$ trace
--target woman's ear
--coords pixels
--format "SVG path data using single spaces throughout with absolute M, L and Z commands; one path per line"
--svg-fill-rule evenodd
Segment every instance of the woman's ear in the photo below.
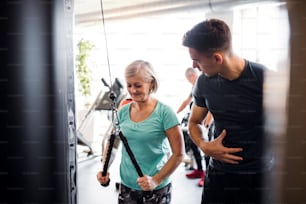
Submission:
M 223 62 L 223 56 L 219 53 L 214 53 L 213 56 L 217 64 L 222 64 Z

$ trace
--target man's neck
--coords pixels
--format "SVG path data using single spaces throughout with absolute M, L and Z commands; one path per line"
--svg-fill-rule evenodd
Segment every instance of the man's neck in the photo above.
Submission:
M 234 55 L 224 58 L 223 68 L 223 72 L 219 74 L 224 78 L 225 78 L 229 80 L 233 80 L 238 78 L 241 74 L 243 71 L 245 67 L 245 60 L 236 55 Z

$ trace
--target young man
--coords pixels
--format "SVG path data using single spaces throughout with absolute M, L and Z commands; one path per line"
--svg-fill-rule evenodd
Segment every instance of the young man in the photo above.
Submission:
M 266 69 L 263 65 L 246 60 L 236 55 L 232 49 L 232 39 L 230 30 L 228 26 L 224 21 L 216 19 L 211 19 L 199 23 L 186 33 L 183 39 L 183 45 L 187 47 L 191 58 L 193 62 L 193 67 L 198 69 L 203 73 L 198 79 L 193 91 L 194 101 L 189 121 L 189 131 L 192 139 L 204 153 L 212 158 L 207 171 L 202 196 L 202 204 L 211 203 L 262 203 L 261 199 L 263 194 L 263 174 L 270 169 L 272 164 L 272 156 L 264 153 L 263 108 L 263 82 L 264 72 Z M 212 113 L 215 125 L 214 137 L 214 141 L 205 141 L 202 135 L 202 125 L 208 111 Z

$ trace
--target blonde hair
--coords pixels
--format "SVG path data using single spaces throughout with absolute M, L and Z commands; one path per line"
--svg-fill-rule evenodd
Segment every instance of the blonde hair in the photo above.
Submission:
M 125 72 L 125 77 L 126 79 L 132 77 L 133 77 L 138 74 L 141 73 L 141 75 L 144 81 L 147 82 L 151 83 L 151 90 L 150 88 L 151 93 L 155 93 L 157 90 L 159 85 L 157 77 L 155 72 L 152 66 L 149 62 L 142 60 L 136 60 L 134 61 L 126 67 Z

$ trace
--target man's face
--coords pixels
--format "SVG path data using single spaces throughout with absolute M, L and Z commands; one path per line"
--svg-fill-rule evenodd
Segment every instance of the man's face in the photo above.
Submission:
M 203 54 L 192 48 L 189 48 L 189 52 L 190 56 L 193 61 L 193 67 L 199 69 L 199 71 L 203 72 L 206 76 L 212 76 L 218 73 L 218 67 L 215 59 L 212 54 L 212 56 L 208 56 Z

